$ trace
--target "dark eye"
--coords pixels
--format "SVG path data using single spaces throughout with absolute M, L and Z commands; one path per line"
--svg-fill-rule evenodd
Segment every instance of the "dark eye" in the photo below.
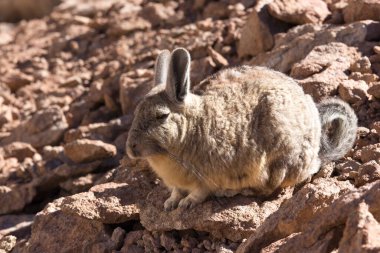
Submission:
M 161 113 L 163 114 L 158 114 L 156 117 L 157 120 L 163 120 L 167 118 L 168 118 L 168 117 L 170 113 Z

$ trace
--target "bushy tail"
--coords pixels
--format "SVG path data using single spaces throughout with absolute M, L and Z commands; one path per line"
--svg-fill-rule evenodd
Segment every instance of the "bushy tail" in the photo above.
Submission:
M 321 143 L 319 154 L 322 164 L 324 164 L 342 157 L 352 148 L 356 137 L 357 123 L 357 118 L 352 108 L 346 103 L 339 99 L 330 98 L 321 102 L 318 106 L 322 128 Z

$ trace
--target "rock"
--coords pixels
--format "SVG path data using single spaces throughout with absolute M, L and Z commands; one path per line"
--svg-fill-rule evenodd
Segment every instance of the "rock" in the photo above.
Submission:
M 27 204 L 31 202 L 36 194 L 35 188 L 34 187 L 35 183 L 33 180 L 32 182 L 25 184 L 18 185 L 11 187 L 3 185 L 0 186 L 0 203 L 2 203 L 0 206 L 0 214 L 5 214 L 21 210 Z
M 228 7 L 226 2 L 222 2 L 219 1 L 215 2 L 209 2 L 204 8 L 203 12 L 203 16 L 206 18 L 210 17 L 215 19 L 215 18 L 219 19 L 228 17 Z
M 376 121 L 371 124 L 371 129 L 375 130 L 376 132 L 376 133 L 380 134 L 380 121 Z
M 368 92 L 367 90 L 368 94 L 369 94 L 373 96 L 378 99 L 380 99 L 380 82 L 378 82 L 369 87 Z
M 380 21 L 380 4 L 378 1 L 374 0 L 349 0 L 347 5 L 343 10 L 344 22 L 348 23 L 361 20 L 375 20 Z
M 380 78 L 375 74 L 367 73 L 363 74 L 359 72 L 352 72 L 349 77 L 351 79 L 356 81 L 361 80 L 365 81 L 367 84 L 371 85 L 371 83 L 375 82 Z
M 206 78 L 206 77 L 215 72 L 214 67 L 215 69 L 216 65 L 214 61 L 213 61 L 211 57 L 206 57 L 198 60 L 193 60 L 191 65 L 192 69 L 191 78 L 193 80 L 194 84 L 200 82 Z M 197 89 L 197 86 L 202 85 L 200 84 L 196 86 L 194 86 L 194 89 Z
M 209 55 L 217 65 L 225 67 L 228 66 L 228 61 L 220 54 L 211 47 L 208 47 L 208 53 Z
M 78 76 L 74 76 L 72 77 L 71 77 L 61 84 L 61 86 L 66 87 L 74 87 L 82 84 L 82 78 Z
M 27 120 L 18 127 L 12 132 L 10 136 L 0 141 L 0 144 L 5 145 L 15 141 L 24 142 L 31 144 L 35 148 L 39 148 L 47 145 L 51 145 L 57 143 L 61 138 L 64 132 L 68 126 L 64 115 L 61 109 L 56 106 L 52 106 L 52 107 L 38 111 L 31 118 Z
M 109 27 L 107 31 L 107 34 L 111 36 L 117 37 L 130 34 L 130 33 L 140 31 L 144 31 L 150 28 L 151 28 L 151 23 L 146 20 L 146 19 L 139 17 L 134 17 L 134 15 L 131 19 L 127 20 L 117 20 L 113 22 L 110 22 Z
M 176 13 L 172 5 L 167 4 L 165 5 L 161 3 L 155 3 L 151 2 L 146 5 L 142 10 L 140 14 L 142 17 L 149 21 L 152 25 L 153 26 L 157 26 L 164 23 L 170 22 L 170 19 L 175 19 L 176 15 Z
M 104 142 L 108 142 L 110 143 L 114 141 L 120 134 L 127 132 L 131 124 L 132 120 L 131 115 L 127 115 L 116 119 L 114 119 L 108 122 L 93 123 L 85 126 L 81 126 L 77 128 L 68 130 L 64 136 L 64 140 L 67 144 L 76 140 L 86 138 L 84 139 L 100 140 Z
M 379 23 L 372 21 L 363 21 L 341 26 L 337 26 L 312 24 L 308 24 L 301 26 L 297 26 L 291 29 L 285 34 L 276 36 L 274 48 L 270 52 L 262 53 L 258 55 L 250 61 L 250 64 L 257 65 L 262 65 L 285 73 L 291 70 L 294 64 L 305 58 L 315 47 L 334 42 L 340 42 L 345 44 L 349 47 L 354 46 L 366 41 L 367 33 L 369 34 L 369 27 L 378 25 Z
M 77 163 L 90 162 L 107 158 L 111 157 L 116 155 L 116 148 L 114 145 L 108 144 L 98 140 L 81 139 L 69 143 L 64 146 L 64 152 L 67 157 L 71 160 Z
M 268 4 L 268 10 L 271 15 L 276 18 L 285 22 L 290 23 L 296 24 L 317 23 L 322 23 L 330 13 L 330 12 L 325 1 L 319 0 L 293 0 L 289 1 L 283 0 L 275 0 Z
M 353 72 L 360 72 L 364 74 L 367 73 L 372 73 L 371 67 L 371 63 L 368 57 L 363 57 L 351 64 L 350 69 Z
M 352 176 L 352 172 L 356 172 L 361 164 L 357 162 L 352 160 L 347 160 L 349 161 L 346 161 L 337 165 L 336 167 L 336 171 L 337 171 L 339 175 L 337 178 L 339 180 L 343 180 L 354 179 L 350 176 Z
M 138 230 L 136 231 L 132 231 L 127 234 L 126 235 L 124 242 L 124 244 L 121 250 L 121 252 L 125 253 L 130 252 L 139 252 L 143 253 L 144 252 L 144 248 L 138 246 L 133 244 L 135 243 L 142 238 L 144 232 L 142 231 L 144 230 Z
M 278 208 L 281 203 L 287 198 L 289 194 L 283 194 L 269 201 L 264 201 L 250 197 L 237 196 L 226 199 L 219 199 L 207 201 L 192 209 L 188 210 L 177 209 L 167 213 L 163 209 L 163 204 L 167 197 L 163 192 L 167 192 L 161 187 L 157 187 L 149 194 L 140 211 L 140 220 L 144 227 L 149 230 L 156 231 L 183 230 L 192 229 L 209 232 L 213 236 L 219 238 L 226 238 L 236 242 L 246 237 L 258 228 L 265 219 L 267 217 Z
M 19 21 L 23 19 L 29 19 L 38 18 L 42 17 L 50 12 L 55 5 L 57 5 L 57 1 L 47 0 L 32 1 L 28 0 L 4 0 L 6 1 L 1 1 L 0 6 L 0 22 L 15 22 Z
M 333 42 L 326 45 L 317 46 L 302 60 L 298 63 L 294 64 L 291 70 L 290 76 L 296 79 L 303 88 L 306 93 L 311 95 L 317 101 L 326 96 L 336 94 L 340 83 L 341 84 L 340 93 L 343 94 L 343 97 L 351 101 L 356 101 L 364 96 L 363 91 L 366 87 L 366 84 L 362 84 L 359 88 L 355 81 L 349 81 L 345 73 L 345 71 L 349 69 L 350 63 L 355 61 L 359 56 L 359 52 L 353 47 L 349 47 L 342 43 L 337 43 Z M 356 90 L 352 90 L 354 86 Z
M 364 202 L 361 202 L 358 206 L 352 213 L 350 213 L 346 222 L 345 227 L 342 238 L 339 244 L 339 252 L 373 252 L 380 251 L 380 225 L 369 210 L 369 206 Z
M 32 234 L 26 245 L 19 251 L 24 252 L 78 252 L 83 252 L 87 250 L 91 250 L 94 245 L 100 247 L 108 244 L 112 244 L 111 236 L 108 232 L 109 228 L 105 225 L 98 221 L 86 219 L 79 216 L 66 214 L 61 211 L 60 206 L 62 199 L 58 199 L 53 202 L 48 204 L 44 209 L 36 215 L 32 228 Z M 108 251 L 114 249 L 114 247 L 108 247 Z
M 349 218 L 357 209 L 360 204 L 364 202 L 368 207 L 375 219 L 380 219 L 379 204 L 377 200 L 380 196 L 380 182 L 367 185 L 343 195 L 342 196 L 323 208 L 323 212 L 320 212 L 309 220 L 304 222 L 303 227 L 303 231 L 283 236 L 278 235 L 274 238 L 270 237 L 270 234 L 266 234 L 270 240 L 264 241 L 254 240 L 257 235 L 254 235 L 241 245 L 237 251 L 238 253 L 251 252 L 257 252 L 262 247 L 266 247 L 277 240 L 282 240 L 275 243 L 275 247 L 278 252 L 325 252 L 329 249 L 347 246 L 347 239 L 342 239 L 343 229 L 345 228 L 348 230 L 346 234 L 353 230 L 348 222 L 356 218 Z M 368 246 L 373 247 L 373 241 L 368 244 L 364 241 L 353 241 L 349 240 L 353 243 L 359 243 L 362 248 Z M 363 239 L 367 238 L 364 235 Z
M 114 243 L 115 244 L 115 248 L 119 249 L 123 246 L 124 240 L 126 234 L 125 230 L 119 227 L 117 227 L 113 232 L 111 238 L 111 239 Z
M 68 192 L 68 193 L 73 194 L 83 192 L 88 190 L 95 184 L 96 180 L 100 178 L 103 174 L 87 174 L 87 175 L 74 179 L 71 178 L 66 181 L 59 184 L 61 188 Z
M 363 163 L 366 163 L 372 160 L 375 160 L 380 159 L 380 143 L 375 144 L 363 147 L 361 152 L 361 156 L 360 158 Z
M 12 25 L 8 23 L 4 23 L 0 24 L 0 45 L 5 45 L 11 42 L 14 38 L 14 29 L 13 25 Z
M 143 201 L 151 188 L 148 181 L 146 182 L 140 177 L 141 182 L 137 182 L 134 184 L 130 185 L 126 183 L 109 183 L 97 185 L 92 188 L 87 192 L 77 194 L 64 198 L 60 206 L 63 212 L 79 216 L 87 219 L 100 221 L 100 222 L 108 224 L 117 223 L 122 223 L 131 220 L 138 220 L 140 211 L 138 204 Z
M 3 234 L 3 236 L 8 235 L 13 235 L 20 239 L 24 238 L 30 235 L 30 231 L 32 223 L 33 223 L 34 215 L 23 214 L 21 215 L 2 215 L 0 218 L 0 238 Z
M 347 102 L 353 104 L 360 101 L 365 100 L 367 96 L 367 91 L 368 87 L 366 83 L 363 81 L 344 80 L 339 86 L 338 89 L 339 94 L 342 99 Z
M 11 252 L 11 251 L 14 247 L 16 244 L 16 240 L 18 239 L 14 236 L 11 235 L 0 238 L 0 252 Z
M 373 50 L 376 54 L 380 54 L 380 46 L 375 46 L 374 45 Z
M 10 88 L 12 92 L 16 92 L 19 89 L 33 82 L 33 77 L 20 72 L 12 72 L 0 79 L 3 82 Z
M 6 159 L 6 158 L 13 157 L 17 158 L 19 162 L 22 162 L 25 158 L 29 157 L 32 158 L 37 152 L 30 144 L 21 142 L 14 142 L 2 148 L 3 157 Z
M 252 12 L 249 16 L 244 26 L 241 31 L 241 36 L 237 46 L 237 51 L 240 58 L 247 56 L 255 56 L 263 52 L 270 50 L 274 44 L 274 40 L 273 36 L 278 33 L 282 32 L 286 32 L 290 27 L 289 25 L 282 22 L 272 17 L 268 12 L 268 8 L 267 1 L 259 1 Z
M 380 179 L 380 165 L 376 162 L 372 160 L 360 166 L 357 173 L 354 178 L 355 180 L 355 184 L 358 188 L 359 187 L 365 184 L 373 182 Z
M 324 210 L 332 204 L 337 199 L 353 189 L 353 186 L 347 182 L 341 182 L 331 178 L 320 178 L 311 183 L 307 184 L 297 192 L 288 200 L 282 204 L 278 211 L 269 216 L 257 230 L 243 243 L 242 243 L 237 252 L 241 253 L 246 252 L 259 252 L 259 249 L 263 248 L 272 243 L 283 238 L 302 231 L 308 229 L 310 223 L 314 218 L 319 216 L 325 212 Z
M 119 94 L 119 98 L 121 105 L 122 111 L 125 115 L 133 113 L 134 109 L 137 104 L 148 92 L 153 86 L 153 80 L 146 81 L 142 84 L 131 78 L 126 75 L 122 75 L 120 79 Z

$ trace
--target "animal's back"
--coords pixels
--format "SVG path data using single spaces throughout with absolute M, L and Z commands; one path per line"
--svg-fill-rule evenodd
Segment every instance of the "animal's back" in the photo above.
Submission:
M 272 174 L 276 179 L 280 177 L 281 185 L 291 184 L 301 178 L 311 174 L 308 170 L 312 169 L 317 170 L 319 166 L 317 154 L 319 149 L 320 137 L 320 128 L 319 115 L 316 107 L 310 96 L 305 95 L 301 87 L 290 78 L 280 73 L 265 68 L 244 66 L 239 68 L 225 70 L 209 79 L 207 88 L 203 94 L 205 103 L 205 111 L 202 134 L 205 139 L 197 148 L 204 154 L 202 158 L 192 162 L 198 166 L 203 166 L 205 173 L 212 183 L 211 188 L 220 185 L 227 188 L 236 189 L 252 187 L 264 190 L 273 181 Z

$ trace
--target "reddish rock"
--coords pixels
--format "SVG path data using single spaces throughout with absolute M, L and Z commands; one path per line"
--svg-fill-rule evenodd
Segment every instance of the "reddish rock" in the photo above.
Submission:
M 228 61 L 220 54 L 212 48 L 210 47 L 208 47 L 208 53 L 209 55 L 217 65 L 225 67 L 228 66 Z
M 380 21 L 380 5 L 379 1 L 375 0 L 349 0 L 347 6 L 343 9 L 344 21 L 347 23 L 356 21 L 361 20 L 375 20 Z
M 367 248 L 374 248 L 376 253 L 378 240 L 373 237 L 358 233 L 356 238 L 360 238 L 364 239 L 363 241 L 357 240 L 353 241 L 345 239 L 351 234 L 357 234 L 353 231 L 362 229 L 361 224 L 363 224 L 361 220 L 358 227 L 349 227 L 356 222 L 355 213 L 361 203 L 365 203 L 368 207 L 375 219 L 379 219 L 380 217 L 378 197 L 380 199 L 380 181 L 360 188 L 343 195 L 324 208 L 323 211 L 313 217 L 309 221 L 303 222 L 304 229 L 300 232 L 283 236 L 276 234 L 273 236 L 267 232 L 263 241 L 257 241 L 258 234 L 254 234 L 245 242 L 241 245 L 237 251 L 238 253 L 249 252 L 258 252 L 262 247 L 266 247 L 274 242 L 273 248 L 277 250 L 276 252 L 325 252 L 329 249 L 334 248 L 336 249 L 342 247 L 343 252 L 347 252 L 343 249 L 350 245 L 354 245 L 363 249 Z M 369 222 L 369 227 L 375 225 L 369 231 L 377 231 L 378 225 L 371 219 L 367 219 Z M 365 216 L 370 217 L 367 212 Z M 346 236 L 342 238 L 343 233 Z M 364 210 L 361 206 L 359 209 Z M 362 250 L 357 251 L 362 253 Z M 273 247 L 269 246 L 267 249 Z
M 346 222 L 345 227 L 342 238 L 339 244 L 339 252 L 373 252 L 380 251 L 380 225 L 371 212 L 367 203 L 363 202 L 358 205 L 358 207 L 350 213 Z
M 18 127 L 12 132 L 10 136 L 0 141 L 2 145 L 17 141 L 29 143 L 34 147 L 39 148 L 47 145 L 51 145 L 57 143 L 61 139 L 64 132 L 67 129 L 68 125 L 62 111 L 62 109 L 56 106 L 55 106 L 36 112 L 31 118 L 27 120 Z
M 372 73 L 371 68 L 371 63 L 368 58 L 369 57 L 363 57 L 351 64 L 350 69 L 353 72 L 360 72 L 364 74 L 365 73 Z
M 241 31 L 241 35 L 240 39 L 238 43 L 237 50 L 239 57 L 250 56 L 254 56 L 266 51 L 270 50 L 274 44 L 274 39 L 273 37 L 276 33 L 288 31 L 286 30 L 290 28 L 290 26 L 276 19 L 269 15 L 267 1 L 259 1 L 252 12 L 249 16 L 244 26 Z
M 368 87 L 366 83 L 363 81 L 344 80 L 339 86 L 338 89 L 339 94 L 342 99 L 347 102 L 353 104 L 360 101 L 364 101 L 366 99 L 367 95 L 367 91 Z
M 355 81 L 349 81 L 345 73 L 346 70 L 350 68 L 350 63 L 355 61 L 359 56 L 359 53 L 355 47 L 349 47 L 342 43 L 328 43 L 330 44 L 315 47 L 305 58 L 298 63 L 294 64 L 289 75 L 298 80 L 298 81 L 306 93 L 312 95 L 315 100 L 318 101 L 322 98 L 329 95 L 333 95 L 337 93 L 337 89 L 341 83 L 340 93 L 343 95 L 342 97 L 350 101 L 357 101 L 365 97 L 366 93 L 362 90 L 366 88 L 365 83 L 358 87 Z
M 112 246 L 111 236 L 108 232 L 108 228 L 105 225 L 98 221 L 86 219 L 79 216 L 66 214 L 61 211 L 59 207 L 62 199 L 60 199 L 48 204 L 44 209 L 36 215 L 32 228 L 32 232 L 31 237 L 26 245 L 19 252 L 69 252 L 82 252 L 88 250 L 92 251 L 93 246 L 100 248 L 106 244 L 111 244 L 107 249 L 115 249 Z
M 62 189 L 71 194 L 73 194 L 83 192 L 88 190 L 95 184 L 96 180 L 100 178 L 103 174 L 87 174 L 87 175 L 74 179 L 71 178 L 66 181 L 59 184 Z
M 226 238 L 235 241 L 239 241 L 246 237 L 257 229 L 271 213 L 278 209 L 282 202 L 289 197 L 289 192 L 271 200 L 265 201 L 251 197 L 237 196 L 225 199 L 209 200 L 189 210 L 176 209 L 170 212 L 165 212 L 163 208 L 163 204 L 167 197 L 166 191 L 160 187 L 156 187 L 148 196 L 141 209 L 140 218 L 142 225 L 149 230 L 160 231 L 194 229 L 200 231 L 206 231 L 218 238 Z
M 303 59 L 317 46 L 325 45 L 334 42 L 340 42 L 346 44 L 346 46 L 354 46 L 366 40 L 368 29 L 371 25 L 377 25 L 377 23 L 372 21 L 363 21 L 341 26 L 315 25 L 310 24 L 294 27 L 285 34 L 276 36 L 275 46 L 270 52 L 258 54 L 249 64 L 266 66 L 285 73 L 291 70 L 292 66 Z M 341 62 L 345 65 L 347 63 Z
M 0 80 L 4 83 L 10 88 L 12 92 L 14 92 L 23 87 L 33 82 L 33 77 L 20 72 L 12 72 L 14 73 L 10 73 L 7 75 L 2 77 Z
M 177 17 L 178 12 L 177 14 L 174 8 L 173 4 L 168 3 L 165 5 L 161 3 L 155 3 L 151 2 L 146 5 L 142 10 L 140 14 L 143 17 L 147 20 L 153 25 L 151 26 L 155 26 L 166 23 L 170 23 L 174 22 L 176 17 Z M 173 3 L 175 2 L 170 2 Z
M 310 222 L 316 217 L 318 217 L 324 214 L 326 208 L 330 206 L 334 201 L 354 188 L 347 182 L 340 182 L 331 178 L 324 179 L 320 178 L 314 182 L 306 185 L 300 190 L 290 199 L 284 203 L 278 211 L 269 216 L 259 228 L 252 234 L 248 240 L 241 244 L 237 252 L 241 253 L 246 252 L 258 252 L 259 250 L 276 241 L 291 235 L 308 229 Z
M 275 0 L 268 5 L 268 10 L 271 15 L 276 18 L 280 20 L 284 21 L 288 23 L 298 24 L 315 23 L 322 23 L 330 13 L 330 12 L 325 1 L 319 0 L 293 0 L 289 1 L 283 0 Z
M 373 96 L 378 99 L 380 99 L 380 82 L 379 82 L 377 83 L 376 83 L 369 87 L 368 92 L 367 90 L 368 94 L 369 94 Z
M 380 159 L 380 143 L 376 143 L 378 144 L 369 145 L 362 148 L 360 160 L 364 163 L 368 162 L 372 160 Z
M 358 188 L 359 187 L 365 184 L 373 182 L 380 179 L 380 166 L 376 161 L 372 160 L 360 166 L 357 173 L 356 173 L 354 178 L 355 180 L 355 184 Z
M 34 186 L 35 182 L 31 182 L 31 183 L 13 186 L 13 187 L 6 186 L 4 185 L 0 186 L 0 203 L 2 203 L 0 206 L 0 214 L 5 214 L 10 213 L 16 211 L 22 210 L 26 204 L 30 203 L 33 199 L 35 197 L 36 193 Z
M 95 186 L 88 192 L 81 193 L 64 198 L 60 206 L 63 212 L 75 215 L 92 220 L 96 220 L 106 224 L 115 223 L 122 223 L 131 220 L 138 220 L 140 211 L 138 204 L 144 200 L 147 194 L 150 189 L 147 184 L 141 183 L 139 188 L 137 184 L 131 185 L 125 184 L 108 183 Z
M 85 139 L 80 139 L 69 143 L 64 146 L 64 152 L 67 157 L 73 161 L 77 163 L 90 162 L 107 158 L 111 157 L 116 155 L 116 147 L 110 144 L 105 143 L 101 141 Z
M 14 142 L 8 145 L 7 145 L 2 148 L 2 151 L 4 158 L 13 157 L 17 158 L 19 162 L 22 162 L 25 158 L 29 157 L 32 158 L 37 152 L 30 144 L 21 142 Z

